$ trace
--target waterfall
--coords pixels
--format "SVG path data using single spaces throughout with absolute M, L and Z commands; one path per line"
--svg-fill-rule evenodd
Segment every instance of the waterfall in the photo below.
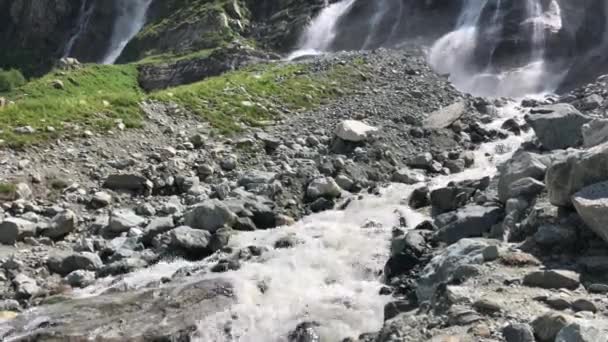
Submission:
M 130 41 L 141 29 L 145 25 L 146 14 L 152 0 L 116 0 L 118 15 L 115 22 L 108 52 L 102 60 L 102 64 L 113 64 L 120 56 L 126 46 Z
M 300 40 L 299 48 L 289 56 L 289 60 L 295 58 L 305 55 L 316 55 L 328 51 L 337 34 L 337 26 L 341 17 L 346 14 L 351 7 L 355 2 L 355 0 L 344 0 L 330 5 L 326 0 L 326 6 L 320 13 L 308 26 Z
M 363 45 L 363 49 L 368 49 L 372 43 L 373 44 L 374 40 L 373 40 L 382 21 L 388 13 L 391 7 L 386 3 L 391 0 L 380 0 L 375 3 L 375 12 L 371 19 L 369 26 L 370 26 L 369 32 L 365 40 Z
M 95 8 L 95 4 L 93 0 L 82 0 L 82 3 L 80 7 L 77 22 L 76 28 L 66 44 L 63 51 L 62 56 L 63 58 L 70 57 L 74 45 L 77 40 L 81 37 L 82 33 L 86 31 L 90 19 L 93 12 Z

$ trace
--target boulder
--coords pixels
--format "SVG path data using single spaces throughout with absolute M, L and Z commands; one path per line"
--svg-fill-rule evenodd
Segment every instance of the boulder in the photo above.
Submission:
M 515 153 L 512 158 L 499 166 L 499 174 L 498 193 L 500 201 L 505 202 L 509 199 L 513 191 L 513 183 L 525 178 L 530 178 L 538 180 L 543 179 L 547 168 L 539 155 L 532 153 L 521 151 Z M 514 187 L 517 188 L 518 184 Z
M 571 196 L 585 187 L 597 183 L 608 181 L 608 142 L 584 151 L 582 151 L 572 155 L 564 161 L 558 162 L 552 165 L 547 171 L 545 179 L 550 201 L 553 205 L 567 207 L 572 206 Z
M 192 228 L 206 230 L 212 233 L 224 226 L 231 226 L 236 219 L 236 215 L 230 210 L 226 204 L 216 199 L 212 199 L 206 201 L 201 204 L 196 206 L 184 214 L 184 224 Z
M 512 323 L 503 328 L 502 332 L 503 336 L 507 342 L 534 342 L 535 340 L 534 335 L 532 331 L 532 327 L 527 324 L 517 323 Z
M 583 146 L 587 148 L 595 146 L 603 143 L 608 141 L 608 119 L 595 119 L 582 126 Z
M 341 193 L 341 189 L 332 177 L 316 178 L 308 185 L 306 193 L 308 198 L 312 199 L 316 199 L 320 197 L 328 198 L 330 199 L 334 198 L 339 197 Z
M 77 270 L 96 271 L 102 267 L 103 263 L 99 256 L 95 253 L 89 252 L 81 252 L 77 253 L 73 253 L 65 255 L 60 255 L 52 256 L 46 261 L 50 271 L 61 275 L 65 276 Z
M 185 254 L 191 257 L 200 257 L 207 256 L 210 252 L 209 245 L 212 234 L 205 230 L 195 229 L 185 226 L 181 226 L 168 232 L 168 236 L 170 241 L 169 247 Z
M 142 242 L 147 245 L 151 244 L 151 243 L 155 236 L 162 234 L 174 228 L 175 226 L 173 218 L 168 216 L 169 217 L 158 217 L 151 220 L 151 221 L 143 230 Z
M 510 198 L 516 198 L 521 197 L 527 200 L 533 199 L 534 198 L 545 190 L 545 186 L 543 182 L 537 180 L 531 177 L 526 177 L 517 180 L 513 182 L 509 185 L 507 197 Z
M 401 183 L 409 185 L 419 183 L 426 181 L 426 177 L 421 173 L 407 168 L 403 168 L 394 172 L 392 176 L 392 181 L 396 183 Z
M 77 224 L 78 219 L 76 215 L 73 211 L 69 210 L 65 210 L 54 217 L 48 227 L 42 231 L 42 235 L 43 235 L 52 239 L 58 239 L 63 237 L 72 232 L 75 228 Z
M 24 274 L 19 274 L 14 277 L 13 282 L 16 292 L 18 298 L 27 299 L 34 297 L 42 292 L 35 280 L 29 277 Z
M 117 235 L 128 231 L 132 228 L 141 226 L 146 222 L 145 218 L 139 216 L 133 211 L 129 209 L 119 209 L 111 212 L 108 225 L 105 229 L 105 233 L 109 235 Z
M 334 132 L 337 137 L 345 141 L 350 142 L 361 142 L 367 140 L 368 136 L 373 133 L 379 130 L 377 128 L 366 124 L 360 121 L 352 120 L 346 120 L 338 124 Z
M 548 150 L 562 149 L 579 146 L 582 142 L 582 136 L 581 129 L 583 125 L 591 120 L 591 118 L 582 114 L 575 108 L 568 104 L 559 104 L 549 105 L 533 109 L 526 119 L 535 132 L 543 147 Z
M 151 191 L 153 187 L 153 183 L 145 177 L 133 174 L 115 174 L 110 176 L 104 181 L 103 187 L 113 190 L 131 191 L 141 193 L 147 193 Z
M 108 206 L 112 201 L 112 197 L 109 193 L 102 191 L 100 191 L 95 193 L 91 199 L 91 206 L 95 207 L 96 208 L 100 208 Z
M 562 328 L 557 335 L 554 342 L 608 342 L 608 335 L 606 331 L 602 331 L 594 326 L 590 324 L 572 323 Z
M 572 197 L 572 201 L 578 213 L 585 223 L 590 228 L 599 236 L 607 242 L 608 242 L 608 182 L 603 182 L 583 188 Z
M 461 117 L 465 112 L 467 108 L 467 104 L 463 101 L 459 101 L 448 106 L 440 109 L 429 114 L 426 118 L 423 123 L 424 127 L 432 129 L 438 129 L 447 128 Z
M 434 209 L 441 213 L 455 210 L 466 205 L 475 192 L 475 188 L 464 187 L 448 186 L 449 187 L 439 188 L 431 191 L 430 196 L 431 203 Z
M 573 290 L 579 287 L 580 283 L 580 275 L 576 272 L 565 270 L 546 270 L 542 271 L 534 271 L 526 275 L 523 280 L 523 284 L 526 286 L 543 288 L 548 289 L 559 289 L 563 288 Z
M 29 221 L 19 218 L 15 218 L 11 217 L 6 219 L 0 223 L 0 243 L 8 245 L 11 245 L 25 237 L 31 236 L 35 236 L 35 224 Z
M 539 342 L 554 342 L 559 332 L 566 326 L 572 323 L 573 319 L 569 316 L 560 313 L 554 312 L 548 312 L 536 318 L 532 323 L 534 333 L 536 337 Z
M 95 273 L 91 271 L 81 270 L 76 270 L 67 275 L 65 278 L 66 283 L 73 287 L 83 288 L 88 286 L 94 283 L 96 278 Z
M 271 182 L 275 179 L 277 173 L 256 170 L 252 170 L 245 173 L 239 178 L 238 183 L 239 186 L 246 186 L 252 184 L 267 184 Z
M 452 244 L 464 238 L 480 237 L 489 232 L 492 226 L 499 222 L 505 214 L 502 208 L 493 206 L 487 207 L 475 205 L 469 205 L 458 210 L 437 216 L 435 220 L 435 225 L 439 228 L 434 237 L 440 241 Z

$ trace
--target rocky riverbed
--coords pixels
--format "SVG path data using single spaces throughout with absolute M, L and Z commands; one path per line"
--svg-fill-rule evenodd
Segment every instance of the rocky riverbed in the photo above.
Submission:
M 249 128 L 237 136 L 223 137 L 176 104 L 147 101 L 141 105 L 147 117 L 143 128 L 116 132 L 112 137 L 90 134 L 78 140 L 63 140 L 41 147 L 0 150 L 0 177 L 17 185 L 3 195 L 0 216 L 0 336 L 7 341 L 97 340 L 102 341 L 520 341 L 607 341 L 608 331 L 608 184 L 608 132 L 605 114 L 606 78 L 566 95 L 521 100 L 477 98 L 460 93 L 427 65 L 423 50 L 379 50 L 371 52 L 341 53 L 295 61 L 321 70 L 335 64 L 364 63 L 367 67 L 354 95 L 333 100 L 312 111 L 289 112 L 260 128 Z

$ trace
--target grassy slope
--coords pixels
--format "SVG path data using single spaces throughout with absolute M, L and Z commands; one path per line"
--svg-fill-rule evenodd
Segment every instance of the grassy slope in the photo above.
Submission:
M 191 84 L 145 95 L 138 87 L 136 65 L 118 65 L 114 66 L 88 65 L 79 70 L 64 72 L 54 72 L 32 82 L 5 96 L 16 103 L 0 110 L 0 139 L 12 146 L 42 142 L 50 138 L 71 136 L 76 131 L 65 123 L 76 125 L 84 129 L 102 132 L 116 126 L 115 122 L 118 118 L 129 127 L 139 127 L 143 121 L 138 102 L 147 99 L 175 102 L 185 107 L 223 132 L 228 133 L 239 130 L 244 125 L 257 125 L 287 111 L 312 108 L 353 88 L 361 79 L 361 69 L 366 68 L 359 62 L 350 65 L 336 66 L 321 72 L 311 72 L 306 64 L 261 64 Z M 36 128 L 35 134 L 13 134 L 14 128 L 27 125 Z M 64 89 L 54 89 L 51 84 L 55 79 L 64 82 Z M 47 132 L 48 125 L 54 127 L 56 132 Z

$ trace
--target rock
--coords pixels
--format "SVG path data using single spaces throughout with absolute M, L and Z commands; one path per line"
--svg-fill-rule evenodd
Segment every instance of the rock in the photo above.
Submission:
M 316 332 L 316 328 L 320 326 L 317 322 L 305 322 L 299 324 L 295 329 L 288 334 L 288 342 L 321 342 L 321 336 Z
M 15 184 L 15 191 L 16 199 L 24 199 L 26 200 L 31 198 L 33 193 L 31 189 L 28 184 L 22 182 Z
M 220 161 L 220 166 L 223 170 L 227 171 L 231 171 L 235 169 L 236 169 L 238 163 L 238 159 L 236 155 L 228 155 Z
M 562 328 L 568 325 L 572 322 L 572 318 L 563 314 L 558 313 L 554 312 L 548 312 L 536 318 L 532 323 L 534 333 L 536 337 L 539 342 L 554 342 L 556 337 Z
M 409 199 L 409 204 L 413 209 L 417 209 L 425 207 L 430 205 L 430 189 L 426 186 L 425 186 L 414 189 Z
M 592 284 L 587 287 L 589 288 L 587 288 L 590 293 L 605 294 L 607 294 L 608 292 L 608 285 L 596 283 L 597 284 Z
M 339 187 L 347 191 L 351 191 L 355 185 L 355 182 L 351 179 L 345 175 L 341 175 L 336 176 L 335 180 Z
M 13 280 L 13 284 L 15 288 L 16 292 L 18 298 L 27 299 L 34 297 L 41 293 L 41 289 L 37 284 L 35 280 L 21 273 L 15 276 Z
M 557 335 L 554 342 L 608 342 L 608 336 L 605 331 L 601 331 L 595 327 L 589 324 L 573 323 L 562 328 Z
M 213 252 L 220 250 L 227 246 L 231 236 L 233 232 L 230 228 L 220 228 L 213 234 L 210 240 L 209 245 L 210 250 Z
M 488 246 L 483 250 L 482 255 L 484 259 L 484 261 L 488 262 L 496 260 L 500 257 L 500 250 L 498 246 Z
M 316 199 L 320 197 L 331 199 L 339 197 L 341 193 L 341 189 L 332 177 L 316 178 L 308 185 L 306 193 L 308 198 L 312 199 Z
M 604 98 L 598 94 L 591 94 L 576 102 L 575 106 L 580 110 L 583 111 L 592 111 L 602 106 L 603 102 L 604 102 Z
M 254 170 L 245 173 L 239 178 L 238 183 L 239 186 L 245 186 L 253 184 L 267 184 L 272 182 L 276 176 L 276 173 Z
M 413 310 L 417 308 L 416 304 L 408 300 L 400 300 L 387 303 L 384 308 L 384 321 L 390 320 L 398 315 L 403 312 L 408 312 Z
M 83 288 L 93 284 L 95 281 L 96 277 L 94 272 L 83 270 L 77 270 L 72 272 L 65 277 L 65 281 L 71 286 L 74 287 Z
M 576 272 L 565 270 L 547 270 L 545 271 L 536 271 L 529 273 L 524 277 L 523 282 L 525 286 L 545 288 L 546 289 L 559 289 L 564 288 L 574 290 L 580 285 L 580 275 Z
M 512 323 L 503 328 L 502 333 L 503 337 L 505 338 L 506 342 L 535 342 L 534 333 L 533 335 L 532 328 L 528 324 L 518 323 Z
M 275 241 L 274 246 L 275 249 L 282 249 L 291 248 L 295 246 L 299 241 L 295 235 L 290 234 L 285 236 L 284 236 Z
M 465 112 L 467 108 L 467 103 L 463 101 L 460 101 L 431 113 L 426 117 L 423 123 L 424 127 L 432 129 L 438 129 L 447 128 L 460 118 Z
M 557 310 L 564 310 L 570 308 L 571 306 L 570 302 L 563 298 L 556 296 L 550 296 L 547 298 L 539 298 L 539 300 L 543 302 L 549 306 L 550 307 Z
M 257 228 L 255 224 L 251 218 L 247 217 L 238 217 L 234 223 L 233 226 L 234 229 L 240 231 L 255 231 Z
M 181 226 L 170 231 L 168 234 L 170 241 L 170 246 L 172 250 L 174 249 L 185 254 L 189 257 L 198 259 L 206 256 L 211 253 L 210 247 L 211 233 L 205 230 L 194 229 L 186 226 Z
M 608 119 L 595 119 L 582 126 L 583 146 L 587 148 L 602 144 L 608 141 Z
M 69 210 L 65 210 L 55 216 L 52 220 L 50 224 L 46 229 L 42 230 L 42 235 L 43 235 L 52 239 L 58 239 L 63 237 L 74 231 L 78 220 L 76 215 L 73 211 Z
M 96 271 L 102 267 L 103 263 L 100 258 L 96 253 L 86 252 L 81 252 L 77 253 L 74 253 L 63 256 L 52 256 L 46 261 L 50 271 L 61 275 L 65 276 L 76 270 Z
M 608 143 L 604 143 L 588 150 L 579 152 L 572 155 L 564 161 L 554 163 L 547 171 L 545 181 L 548 191 L 550 201 L 553 205 L 567 207 L 571 206 L 571 196 L 585 187 L 597 183 L 608 181 Z
M 437 287 L 442 283 L 446 283 L 453 277 L 455 272 L 460 266 L 467 265 L 483 264 L 483 259 L 482 252 L 488 245 L 487 243 L 479 240 L 471 239 L 463 239 L 449 246 L 431 260 L 424 268 L 417 281 L 416 293 L 419 303 L 429 300 L 433 295 Z
M 281 144 L 281 141 L 277 138 L 270 135 L 266 133 L 261 132 L 257 132 L 259 133 L 256 133 L 256 137 L 263 142 L 267 151 L 273 151 L 277 149 Z
M 333 133 L 339 138 L 345 141 L 350 142 L 361 142 L 367 140 L 368 136 L 373 133 L 379 130 L 360 121 L 352 120 L 346 120 L 337 125 Z
M 526 117 L 526 120 L 534 130 L 543 147 L 548 150 L 563 149 L 580 145 L 582 141 L 581 127 L 592 119 L 580 113 L 577 109 L 570 105 L 566 104 L 556 104 L 538 108 L 531 111 L 531 114 Z
M 407 163 L 410 166 L 415 168 L 426 169 L 430 169 L 432 164 L 433 164 L 433 158 L 432 154 L 427 152 L 428 153 L 422 153 L 417 155 L 410 159 Z
M 153 187 L 153 183 L 144 177 L 142 176 L 131 174 L 116 174 L 108 177 L 105 181 L 103 185 L 104 188 L 115 190 L 131 191 L 141 193 L 150 193 Z
M 6 219 L 0 223 L 0 243 L 8 245 L 12 245 L 16 242 L 26 237 L 31 237 L 35 235 L 35 224 L 29 221 L 19 218 L 15 218 L 11 217 Z
M 3 323 L 7 329 L 2 339 L 9 340 L 40 340 L 40 336 L 49 336 L 58 341 L 78 340 L 83 341 L 95 340 L 100 341 L 120 340 L 143 341 L 185 341 L 191 338 L 192 332 L 197 330 L 197 324 L 200 320 L 228 309 L 236 300 L 231 282 L 225 279 L 216 278 L 166 284 L 161 287 L 151 287 L 135 291 L 106 293 L 95 297 L 63 300 L 60 304 L 43 306 Z M 32 330 L 32 322 L 41 322 Z
M 102 208 L 107 206 L 111 204 L 112 200 L 112 196 L 108 193 L 103 191 L 99 191 L 94 194 L 91 200 L 91 205 L 95 208 Z
M 526 177 L 517 180 L 511 183 L 508 190 L 507 197 L 510 198 L 516 198 L 520 197 L 525 199 L 530 200 L 534 198 L 545 190 L 545 186 L 543 182 L 537 180 L 531 177 Z
M 501 304 L 493 300 L 489 299 L 481 299 L 476 301 L 472 304 L 474 309 L 481 313 L 489 314 L 493 314 L 502 311 L 502 307 Z
M 499 166 L 500 177 L 499 175 L 498 192 L 499 198 L 504 204 L 510 197 L 513 183 L 525 178 L 532 178 L 538 180 L 542 179 L 545 175 L 547 167 L 541 160 L 540 156 L 529 152 L 516 152 L 512 158 Z
M 61 90 L 63 90 L 65 88 L 64 83 L 60 80 L 56 79 L 56 80 L 51 81 L 51 86 L 56 89 Z
M 184 214 L 184 224 L 193 228 L 198 229 L 206 230 L 212 233 L 224 226 L 230 226 L 236 221 L 236 215 L 230 210 L 226 204 L 216 199 L 212 199 L 206 201 L 201 204 L 196 206 Z
M 129 209 L 120 209 L 111 212 L 108 225 L 103 231 L 109 235 L 117 235 L 124 232 L 128 232 L 131 228 L 138 227 L 142 226 L 147 221 L 143 217 L 136 215 L 135 212 Z
M 586 299 L 582 298 L 576 300 L 572 303 L 572 307 L 576 312 L 583 311 L 587 311 L 592 312 L 594 313 L 598 311 L 598 309 L 596 305 L 592 302 Z
M 608 242 L 608 182 L 603 182 L 586 187 L 572 196 L 572 201 L 578 213 L 588 227 L 592 229 L 596 234 L 607 242 Z
M 174 221 L 172 217 L 158 217 L 151 220 L 149 224 L 145 227 L 143 231 L 142 242 L 146 245 L 150 245 L 155 236 L 162 234 L 174 228 L 175 226 Z
M 435 224 L 439 228 L 435 235 L 436 239 L 451 244 L 456 242 L 463 238 L 480 237 L 489 232 L 492 226 L 500 221 L 504 214 L 502 208 L 498 207 L 486 207 L 475 205 L 470 205 L 456 211 L 440 215 L 435 220 Z
M 465 206 L 476 190 L 473 188 L 465 187 L 447 186 L 449 187 L 440 188 L 433 190 L 430 194 L 431 203 L 434 209 L 439 213 L 449 212 Z
M 577 237 L 577 233 L 572 227 L 549 224 L 545 224 L 540 226 L 537 231 L 534 235 L 534 241 L 539 245 L 543 247 L 549 248 L 563 246 L 567 246 L 572 244 L 576 241 Z
M 408 185 L 425 182 L 427 178 L 422 174 L 416 171 L 407 168 L 403 168 L 398 170 L 393 173 L 392 177 L 392 181 L 398 183 L 408 184 Z

